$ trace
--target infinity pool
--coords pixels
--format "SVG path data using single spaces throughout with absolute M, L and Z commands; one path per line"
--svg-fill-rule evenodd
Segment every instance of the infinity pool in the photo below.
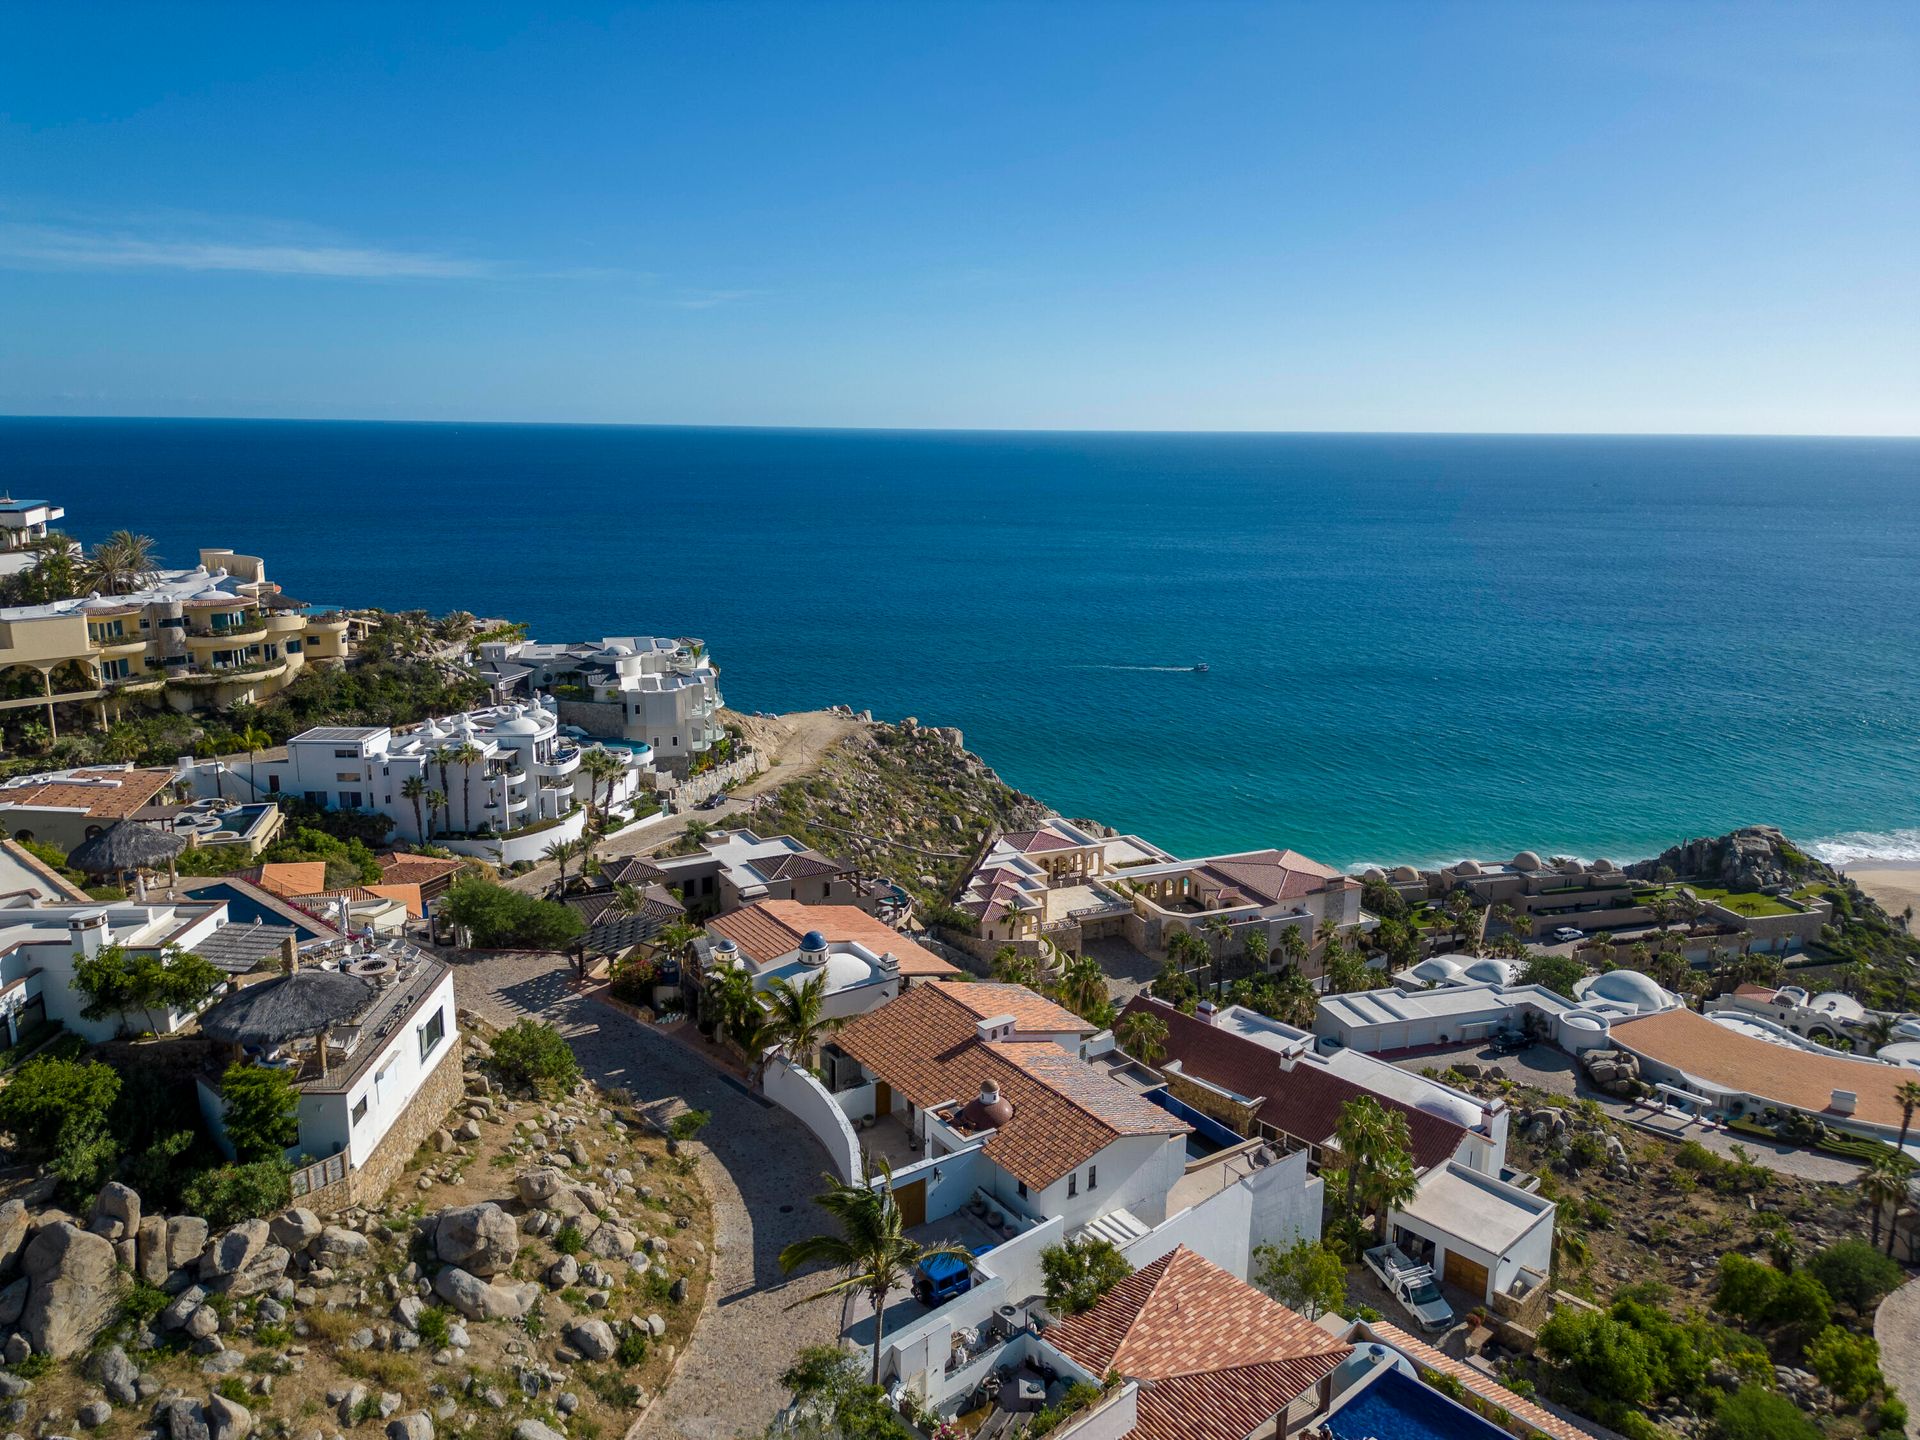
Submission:
M 1325 1422 L 1329 1432 L 1339 1440 L 1512 1440 L 1505 1431 L 1451 1403 L 1439 1393 L 1397 1371 L 1390 1371 L 1369 1385 Z

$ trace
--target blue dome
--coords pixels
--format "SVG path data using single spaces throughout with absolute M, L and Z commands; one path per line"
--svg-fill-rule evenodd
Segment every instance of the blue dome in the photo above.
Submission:
M 801 950 L 806 951 L 825 951 L 828 947 L 828 941 L 820 931 L 807 931 L 801 942 Z

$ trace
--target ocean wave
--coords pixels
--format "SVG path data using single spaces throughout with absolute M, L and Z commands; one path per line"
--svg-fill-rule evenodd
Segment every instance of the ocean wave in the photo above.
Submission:
M 1841 867 L 1879 861 L 1902 862 L 1920 862 L 1920 828 L 1904 828 L 1886 832 L 1847 832 L 1809 843 L 1807 850 L 1826 864 Z

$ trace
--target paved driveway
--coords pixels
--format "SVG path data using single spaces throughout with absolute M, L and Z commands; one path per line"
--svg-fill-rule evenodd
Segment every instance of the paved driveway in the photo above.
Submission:
M 1920 1438 L 1920 1279 L 1913 1279 L 1883 1301 L 1875 1318 L 1875 1336 L 1880 1348 L 1882 1371 L 1910 1409 L 1907 1435 Z
M 724 1440 L 762 1430 L 786 1399 L 776 1380 L 800 1347 L 836 1341 L 841 1307 L 829 1301 L 786 1310 L 785 1306 L 819 1284 L 817 1276 L 785 1282 L 776 1255 L 788 1242 L 819 1231 L 825 1216 L 809 1201 L 820 1188 L 828 1157 L 807 1131 L 780 1109 L 764 1104 L 683 1047 L 609 1007 L 582 998 L 573 990 L 571 966 L 560 956 L 485 956 L 454 963 L 459 1003 L 501 1025 L 532 1014 L 556 1026 L 569 1040 L 586 1075 L 599 1083 L 627 1088 L 642 1107 L 663 1119 L 690 1107 L 706 1110 L 714 1117 L 701 1136 L 712 1156 L 701 1167 L 715 1204 L 716 1270 L 709 1303 L 715 1307 L 696 1331 L 676 1379 L 646 1422 L 642 1439 Z

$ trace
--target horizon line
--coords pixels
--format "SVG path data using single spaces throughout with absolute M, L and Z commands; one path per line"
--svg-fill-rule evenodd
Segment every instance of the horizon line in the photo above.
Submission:
M 606 429 L 843 434 L 934 435 L 1020 435 L 1206 437 L 1435 438 L 1688 439 L 1917 440 L 1920 432 L 1868 431 L 1847 432 L 1789 431 L 1385 429 L 1086 427 L 964 425 L 920 426 L 676 422 L 672 421 L 589 421 L 411 417 L 190 415 L 82 415 L 42 412 L 0 412 L 0 423 L 27 422 L 121 424 L 187 424 L 481 426 L 504 428 Z

